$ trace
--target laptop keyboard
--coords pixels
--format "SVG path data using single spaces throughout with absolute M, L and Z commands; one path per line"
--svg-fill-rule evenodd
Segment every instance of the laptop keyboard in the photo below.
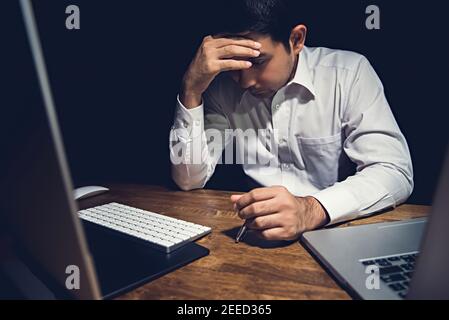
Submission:
M 168 253 L 211 232 L 211 228 L 144 210 L 117 203 L 111 203 L 79 211 L 77 215 L 82 219 L 144 241 L 157 249 L 161 250 Z
M 415 266 L 415 262 L 417 258 L 418 252 L 414 252 L 410 253 L 391 256 L 366 259 L 359 261 L 366 266 L 375 265 L 379 267 L 379 271 L 380 279 L 392 289 L 400 298 L 405 298 L 409 288 L 410 281 L 412 277 Z

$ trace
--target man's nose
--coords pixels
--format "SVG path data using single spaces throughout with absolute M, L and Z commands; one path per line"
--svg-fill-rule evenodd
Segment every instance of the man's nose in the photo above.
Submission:
M 245 70 L 241 70 L 239 76 L 239 84 L 243 89 L 247 89 L 255 85 L 256 83 L 256 79 L 253 70 L 249 69 Z

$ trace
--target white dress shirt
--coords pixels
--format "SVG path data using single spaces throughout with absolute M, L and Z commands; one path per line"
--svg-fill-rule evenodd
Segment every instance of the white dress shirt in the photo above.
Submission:
M 407 143 L 396 122 L 384 93 L 383 85 L 369 62 L 364 56 L 349 51 L 304 47 L 300 53 L 294 78 L 269 99 L 259 99 L 242 89 L 225 73 L 218 75 L 203 96 L 203 104 L 193 109 L 186 109 L 178 99 L 174 123 L 170 133 L 170 150 L 172 162 L 172 177 L 181 189 L 189 190 L 203 187 L 211 177 L 218 161 L 225 161 L 220 158 L 222 151 L 233 139 L 228 133 L 231 129 L 252 130 L 266 130 L 268 138 L 262 135 L 245 139 L 243 135 L 235 135 L 235 144 L 240 145 L 247 154 L 243 166 L 244 172 L 263 186 L 283 185 L 295 196 L 313 196 L 322 204 L 329 214 L 331 224 L 371 214 L 404 202 L 410 195 L 413 189 L 413 169 Z M 210 138 L 218 133 L 223 133 L 223 139 Z

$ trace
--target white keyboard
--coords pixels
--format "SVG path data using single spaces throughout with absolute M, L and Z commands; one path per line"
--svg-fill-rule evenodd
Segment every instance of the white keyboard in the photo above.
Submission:
M 80 218 L 85 220 L 146 241 L 154 247 L 168 253 L 211 232 L 211 228 L 182 220 L 176 219 L 152 212 L 116 203 L 107 204 L 83 210 L 78 212 Z

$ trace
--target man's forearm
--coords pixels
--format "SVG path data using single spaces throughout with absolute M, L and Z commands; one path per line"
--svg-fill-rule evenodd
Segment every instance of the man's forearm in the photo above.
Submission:
M 305 200 L 311 213 L 310 217 L 308 217 L 311 230 L 312 229 L 316 229 L 326 225 L 330 222 L 330 218 L 326 210 L 317 199 L 311 196 L 306 196 L 308 197 L 295 197 L 298 199 Z
M 183 86 L 180 91 L 179 98 L 181 103 L 188 109 L 196 108 L 202 104 L 202 94 L 200 93 L 194 92 L 184 85 Z
M 411 193 L 413 188 L 413 183 L 412 176 L 408 176 L 396 168 L 385 165 L 379 163 L 375 165 L 368 167 L 345 180 L 336 184 L 313 195 L 322 205 L 328 212 L 330 219 L 330 223 L 336 223 L 353 219 L 375 213 L 379 211 L 399 204 L 405 201 Z

